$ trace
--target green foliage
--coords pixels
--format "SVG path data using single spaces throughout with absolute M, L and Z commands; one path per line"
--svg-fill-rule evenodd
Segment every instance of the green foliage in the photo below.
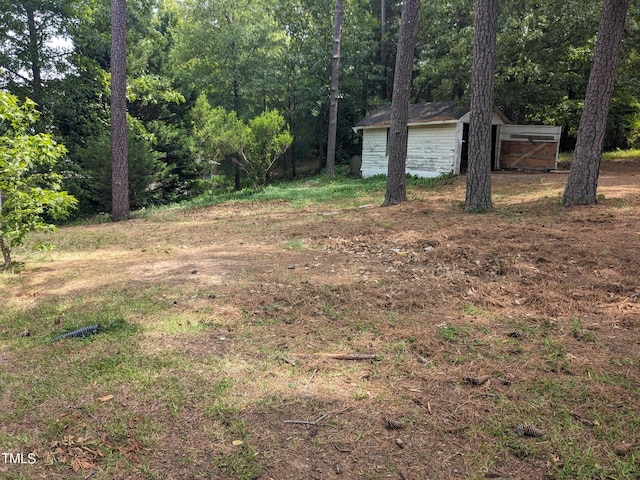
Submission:
M 52 40 L 59 35 L 64 35 L 72 22 L 73 0 L 31 0 L 27 2 L 0 0 L 0 63 L 0 84 L 23 90 L 23 93 L 40 102 L 43 95 L 44 78 L 62 74 L 68 69 L 68 64 L 60 60 L 60 48 L 55 47 Z
M 148 116 L 153 117 L 168 115 L 167 109 L 169 105 L 185 103 L 185 98 L 181 93 L 172 88 L 169 79 L 155 75 L 142 75 L 131 80 L 127 88 L 127 99 L 139 113 L 140 117 Z
M 473 0 L 456 0 L 448 2 L 424 2 L 421 14 L 422 18 L 428 18 L 429 28 L 420 28 L 418 35 L 418 44 L 417 49 L 419 60 L 419 68 L 414 83 L 422 101 L 441 100 L 468 100 L 468 87 L 470 76 L 472 55 L 473 33 Z
M 226 109 L 238 112 L 239 117 L 245 119 L 262 106 L 263 102 L 281 89 L 278 70 L 281 53 L 285 43 L 285 36 L 282 30 L 277 28 L 271 9 L 273 1 L 254 2 L 249 0 L 219 0 L 215 2 L 202 2 L 198 0 L 188 0 L 180 3 L 179 19 L 172 31 L 175 38 L 175 47 L 171 53 L 173 64 L 182 77 L 181 81 L 193 89 L 207 93 L 212 100 Z
M 246 124 L 237 116 L 236 112 L 228 112 L 222 107 L 212 108 L 205 96 L 201 95 L 197 100 L 193 112 L 194 160 L 203 175 L 208 171 L 212 179 L 217 167 L 228 156 L 247 174 L 254 186 L 264 186 L 269 178 L 269 172 L 275 163 L 291 144 L 293 139 L 285 120 L 276 110 L 267 111 L 251 120 Z
M 162 182 L 162 189 L 155 191 L 161 195 L 154 197 L 154 202 L 164 204 L 185 199 L 193 195 L 195 182 L 198 176 L 198 170 L 191 157 L 192 143 L 189 129 L 181 124 L 176 124 L 159 120 L 153 120 L 146 123 L 145 127 L 154 140 L 152 148 L 162 156 L 159 160 L 165 169 L 165 176 Z
M 208 173 L 214 174 L 216 165 L 220 163 L 229 155 L 233 154 L 237 155 L 244 149 L 248 142 L 249 132 L 248 128 L 237 116 L 235 112 L 228 112 L 222 107 L 212 108 L 205 95 L 200 95 L 192 111 L 194 148 L 193 157 L 201 175 Z
M 194 196 L 216 178 L 215 189 L 220 190 L 219 175 L 232 173 L 235 161 L 256 186 L 268 182 L 274 169 L 282 167 L 287 178 L 300 175 L 299 160 L 324 158 L 327 134 L 333 3 L 313 0 L 276 1 L 220 0 L 211 3 L 194 0 L 143 0 L 128 3 L 128 111 L 154 138 L 134 141 L 143 152 L 132 158 L 131 166 L 143 156 L 143 172 L 157 188 L 142 192 L 137 205 L 172 202 Z M 97 173 L 84 162 L 85 154 L 103 157 L 109 130 L 109 100 L 110 22 L 108 1 L 38 0 L 24 3 L 0 0 L 0 85 L 11 93 L 36 100 L 43 115 L 35 128 L 50 131 L 69 149 L 69 157 L 56 168 L 63 170 L 64 186 L 81 198 L 82 214 L 108 209 L 101 193 L 95 202 L 95 179 L 103 174 L 104 161 L 94 162 Z M 513 122 L 563 125 L 562 150 L 573 148 L 591 63 L 602 1 L 503 0 L 500 10 L 495 102 Z M 393 61 L 403 2 L 386 2 L 386 33 L 382 35 L 381 1 L 344 0 L 344 31 L 342 36 L 340 94 L 336 158 L 340 165 L 359 152 L 362 144 L 350 128 L 368 113 L 389 102 L 394 69 Z M 450 0 L 446 2 L 423 2 L 411 101 L 456 100 L 467 103 L 473 32 L 473 0 Z M 605 143 L 606 150 L 640 147 L 639 24 L 640 6 L 630 6 Z M 280 161 L 269 167 L 271 154 L 256 141 L 250 149 L 247 129 L 249 120 L 276 109 L 285 120 L 295 140 Z M 198 137 L 190 138 L 199 94 L 231 114 L 221 119 L 238 138 L 223 138 L 203 125 Z M 246 147 L 221 154 L 211 144 L 243 143 Z M 30 33 L 26 5 L 34 8 L 35 30 Z M 70 41 L 60 47 L 50 39 L 57 37 Z M 39 67 L 40 81 L 34 78 Z M 214 168 L 210 161 L 222 163 Z
M 503 11 L 498 42 L 498 60 L 496 95 L 508 116 L 521 124 L 526 121 L 575 126 L 576 131 L 589 73 L 601 3 L 570 0 L 559 4 L 550 0 L 539 1 L 527 0 L 523 2 L 515 2 Z M 519 9 L 521 14 L 514 15 Z
M 249 121 L 247 144 L 246 148 L 238 161 L 240 166 L 248 175 L 255 185 L 261 186 L 267 183 L 270 170 L 274 164 L 289 147 L 293 139 L 285 120 L 277 110 L 270 110 Z
M 68 188 L 80 199 L 81 211 L 86 213 L 94 211 L 103 212 L 111 212 L 111 141 L 108 135 L 100 135 L 88 139 L 83 147 L 78 148 L 73 156 L 76 169 L 73 176 L 67 180 Z M 161 159 L 161 154 L 153 149 L 153 137 L 148 134 L 139 122 L 131 121 L 128 135 L 129 179 L 130 206 L 135 209 L 162 202 L 165 185 L 171 185 L 174 178 L 169 168 Z
M 64 219 L 77 202 L 75 198 L 61 189 L 62 176 L 52 171 L 53 167 L 66 152 L 65 146 L 56 143 L 48 134 L 32 134 L 30 129 L 39 116 L 34 102 L 26 100 L 21 106 L 17 97 L 0 91 L 0 245 L 4 259 L 4 268 L 11 266 L 11 249 L 22 244 L 28 232 L 35 231 L 53 230 L 55 226 L 46 219 Z

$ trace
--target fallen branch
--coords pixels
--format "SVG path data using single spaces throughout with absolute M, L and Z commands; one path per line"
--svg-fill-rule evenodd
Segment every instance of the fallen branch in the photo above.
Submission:
M 315 369 L 309 380 L 304 388 L 304 390 L 307 390 L 314 377 L 318 370 L 319 369 Z
M 328 356 L 333 359 L 342 360 L 375 360 L 376 356 L 373 354 L 368 354 L 354 353 L 352 354 L 329 354 Z
M 354 353 L 313 353 L 311 354 L 293 354 L 291 355 L 303 356 L 307 356 L 311 355 L 314 356 L 325 357 L 338 360 L 376 360 L 376 354 Z
M 296 365 L 296 361 L 288 358 L 284 356 L 280 355 L 278 355 L 277 358 L 282 361 L 291 365 L 294 366 Z
M 326 418 L 329 414 L 327 413 L 328 414 L 324 414 L 319 417 L 314 421 L 293 420 L 285 420 L 284 423 L 293 424 L 301 424 L 315 426 L 322 420 Z

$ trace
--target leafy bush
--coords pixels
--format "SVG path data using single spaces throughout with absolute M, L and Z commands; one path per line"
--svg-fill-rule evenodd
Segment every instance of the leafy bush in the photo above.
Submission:
M 217 171 L 216 166 L 229 158 L 244 171 L 254 186 L 261 187 L 268 182 L 271 168 L 292 143 L 293 139 L 285 120 L 277 110 L 266 111 L 246 123 L 239 119 L 235 112 L 228 112 L 222 107 L 212 108 L 204 95 L 200 95 L 192 112 L 193 122 L 194 148 L 193 155 L 195 163 L 199 165 L 203 176 L 207 175 L 213 177 Z
M 285 120 L 277 110 L 266 111 L 248 122 L 248 130 L 247 143 L 238 161 L 240 166 L 248 175 L 255 185 L 261 186 L 267 183 L 270 171 L 274 164 L 289 147 L 293 139 Z
M 27 99 L 21 106 L 17 97 L 0 91 L 0 248 L 3 254 L 5 269 L 12 265 L 11 250 L 22 243 L 28 232 L 35 230 L 44 231 L 56 228 L 46 218 L 59 219 L 66 217 L 71 209 L 75 207 L 77 200 L 66 192 L 61 190 L 62 176 L 52 171 L 53 166 L 66 154 L 66 147 L 57 143 L 47 134 L 32 134 L 31 130 L 39 115 L 34 102 Z

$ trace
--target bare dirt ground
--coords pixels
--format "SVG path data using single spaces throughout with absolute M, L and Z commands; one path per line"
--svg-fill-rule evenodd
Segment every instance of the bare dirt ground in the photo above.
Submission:
M 175 213 L 168 212 L 124 224 L 71 227 L 96 238 L 95 254 L 74 257 L 72 247 L 61 245 L 58 256 L 27 272 L 10 294 L 26 299 L 83 295 L 119 285 L 122 290 L 134 292 L 162 285 L 166 307 L 208 326 L 194 334 L 149 331 L 140 341 L 141 350 L 177 352 L 193 364 L 215 358 L 229 359 L 224 371 L 234 382 L 238 414 L 259 467 L 258 479 L 298 479 L 603 478 L 635 478 L 621 471 L 613 442 L 639 439 L 618 437 L 640 432 L 640 265 L 640 170 L 635 163 L 610 162 L 603 165 L 598 206 L 566 209 L 558 204 L 567 173 L 494 173 L 494 214 L 463 215 L 464 177 L 434 190 L 412 192 L 409 203 L 382 209 L 377 198 L 369 205 L 322 205 L 295 209 L 283 203 L 230 204 Z M 216 437 L 212 430 L 237 428 L 210 420 L 193 400 L 158 436 L 155 442 L 131 454 L 128 473 L 104 478 L 244 478 L 238 469 L 211 462 L 221 451 L 232 457 L 231 435 Z M 593 476 L 559 475 L 581 450 L 590 450 L 603 470 Z M 516 435 L 516 423 L 531 424 L 545 433 L 539 438 Z M 605 418 L 628 426 L 606 436 Z M 140 402 L 140 416 L 151 418 L 162 413 Z M 338 359 L 335 354 L 372 355 L 374 359 Z M 157 477 L 145 476 L 134 467 L 144 463 Z M 199 392 L 201 387 L 183 378 L 184 389 Z

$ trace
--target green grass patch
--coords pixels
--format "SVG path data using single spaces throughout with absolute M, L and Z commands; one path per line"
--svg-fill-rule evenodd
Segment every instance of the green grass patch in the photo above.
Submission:
M 602 153 L 602 161 L 640 161 L 640 149 L 620 149 Z M 559 152 L 558 163 L 561 165 L 567 165 L 571 163 L 573 155 L 573 152 Z
M 619 397 L 629 393 L 626 387 L 616 390 L 601 389 L 592 376 L 571 376 L 543 375 L 538 378 L 518 382 L 511 386 L 510 396 L 492 396 L 495 407 L 494 413 L 471 430 L 472 434 L 493 439 L 484 443 L 485 449 L 480 458 L 498 458 L 506 452 L 522 462 L 546 462 L 549 467 L 549 478 L 568 479 L 620 478 L 638 478 L 639 471 L 637 451 L 633 449 L 627 454 L 616 453 L 619 443 L 637 438 L 639 422 L 633 405 L 617 401 Z M 517 437 L 514 426 L 519 423 L 534 426 L 544 433 L 541 438 Z
M 292 239 L 285 242 L 285 248 L 298 251 L 305 251 L 307 248 L 303 240 L 297 239 Z
M 134 217 L 146 217 L 155 215 L 159 211 L 178 207 L 182 209 L 216 205 L 227 202 L 255 202 L 284 201 L 296 208 L 322 203 L 347 201 L 352 205 L 359 205 L 361 199 L 380 201 L 379 196 L 383 194 L 386 188 L 386 175 L 379 175 L 363 179 L 349 175 L 347 167 L 343 166 L 336 169 L 336 177 L 332 179 L 327 177 L 324 173 L 298 180 L 274 183 L 260 189 L 249 188 L 238 191 L 214 193 L 208 193 L 179 204 L 162 207 L 152 208 L 135 213 Z M 439 186 L 453 182 L 454 175 L 446 174 L 436 178 L 423 178 L 407 174 L 407 188 L 418 190 L 431 190 Z
M 632 149 L 622 150 L 620 149 L 615 151 L 603 152 L 602 159 L 606 161 L 617 160 L 623 160 L 640 161 L 640 149 Z
M 257 460 L 257 453 L 250 445 L 246 444 L 244 440 L 239 440 L 244 442 L 235 448 L 232 452 L 217 457 L 214 461 L 216 466 L 230 477 L 239 480 L 255 480 L 261 476 L 262 468 Z
M 476 317 L 483 317 L 498 320 L 502 318 L 480 307 L 478 307 L 472 304 L 467 304 L 463 306 L 463 311 L 468 315 Z
M 440 330 L 440 335 L 445 341 L 450 342 L 465 342 L 469 337 L 471 331 L 471 327 L 464 326 L 444 325 Z

